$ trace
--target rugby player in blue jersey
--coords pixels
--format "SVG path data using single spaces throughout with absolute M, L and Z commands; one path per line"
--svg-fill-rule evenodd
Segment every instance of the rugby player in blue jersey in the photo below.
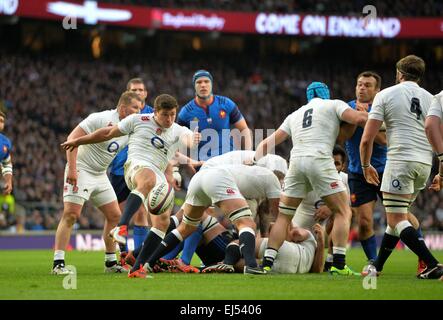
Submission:
M 12 192 L 12 181 L 13 173 L 12 162 L 10 154 L 12 147 L 11 141 L 7 138 L 4 134 L 0 133 L 0 155 L 1 171 L 3 178 L 4 183 L 3 190 L 3 194 L 7 195 Z M 6 115 L 0 110 L 0 132 L 3 132 L 5 124 Z
M 204 161 L 212 157 L 226 153 L 235 149 L 241 149 L 240 135 L 234 133 L 231 139 L 231 127 L 235 128 L 241 133 L 241 137 L 244 143 L 242 149 L 252 150 L 252 140 L 247 123 L 236 104 L 232 100 L 227 97 L 213 94 L 213 77 L 207 70 L 198 70 L 194 75 L 192 81 L 196 94 L 195 98 L 182 107 L 179 113 L 177 122 L 181 125 L 189 127 L 192 131 L 197 125 L 202 135 L 202 140 L 199 145 L 198 152 L 198 160 Z

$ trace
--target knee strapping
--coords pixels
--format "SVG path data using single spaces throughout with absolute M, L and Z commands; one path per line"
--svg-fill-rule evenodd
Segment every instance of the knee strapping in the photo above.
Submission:
M 199 223 L 200 225 L 201 218 L 191 218 L 188 216 L 184 214 L 183 217 L 182 222 L 186 224 L 194 227 L 198 227 Z
M 203 221 L 202 222 L 202 227 L 203 233 L 205 233 L 207 232 L 217 225 L 218 223 L 217 219 L 211 216 L 209 216 Z
M 383 204 L 387 213 L 396 213 L 407 214 L 410 204 L 410 200 L 405 198 L 398 195 L 397 195 L 389 194 L 391 195 L 386 195 L 383 200 Z
M 230 213 L 228 217 L 231 222 L 235 222 L 237 220 L 241 218 L 250 217 L 252 218 L 252 213 L 249 207 L 244 207 L 236 210 Z
M 280 201 L 279 206 L 279 212 L 286 215 L 290 216 L 294 216 L 295 213 L 297 209 L 297 207 L 295 207 L 289 206 Z

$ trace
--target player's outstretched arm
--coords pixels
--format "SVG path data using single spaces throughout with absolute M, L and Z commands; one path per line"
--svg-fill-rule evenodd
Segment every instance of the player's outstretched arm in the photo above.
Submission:
M 109 140 L 115 137 L 123 136 L 124 135 L 119 129 L 117 125 L 101 128 L 97 130 L 92 133 L 68 140 L 61 144 L 62 148 L 68 151 L 69 150 L 71 151 L 81 145 L 98 143 Z
M 201 134 L 198 130 L 198 126 L 196 127 L 195 127 L 193 132 L 191 133 L 193 134 L 186 134 L 182 136 L 181 135 L 182 142 L 185 146 L 192 149 L 192 148 L 197 147 L 201 140 Z
M 255 162 L 262 158 L 272 150 L 274 150 L 276 146 L 280 144 L 284 141 L 289 137 L 288 133 L 287 133 L 281 129 L 277 129 L 273 134 L 262 141 L 257 147 L 253 160 Z
M 368 119 L 368 113 L 364 111 L 358 111 L 351 109 L 353 108 L 348 108 L 342 113 L 341 118 L 341 120 L 345 121 L 345 122 L 359 126 L 363 128 L 364 128 L 366 123 Z
M 438 154 L 439 154 L 443 153 L 443 137 L 440 128 L 441 119 L 439 117 L 432 115 L 426 117 L 425 124 L 425 129 L 426 135 L 434 151 Z

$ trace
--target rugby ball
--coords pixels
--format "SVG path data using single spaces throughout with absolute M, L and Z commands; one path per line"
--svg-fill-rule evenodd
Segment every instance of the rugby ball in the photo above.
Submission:
M 147 208 L 150 213 L 155 215 L 159 215 L 163 213 L 169 209 L 173 205 L 174 199 L 174 190 L 167 182 L 163 182 L 156 185 L 150 192 L 148 196 L 147 203 Z

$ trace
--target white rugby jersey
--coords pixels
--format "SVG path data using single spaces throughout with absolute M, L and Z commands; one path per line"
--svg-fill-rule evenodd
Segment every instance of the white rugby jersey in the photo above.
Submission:
M 410 81 L 403 82 L 380 91 L 375 97 L 368 118 L 385 122 L 388 148 L 387 156 L 387 160 L 414 161 L 432 165 L 432 149 L 425 134 L 424 125 L 425 119 L 428 113 L 433 96 L 423 88 L 419 87 L 417 83 Z
M 309 191 L 306 196 L 298 207 L 296 213 L 300 213 L 306 215 L 310 215 L 314 216 L 315 212 L 320 206 L 325 205 L 324 201 L 313 191 Z M 339 174 L 346 187 L 348 194 L 350 194 L 350 192 L 348 182 L 348 174 L 344 172 L 340 172 Z
M 433 115 L 438 117 L 441 119 L 443 119 L 443 89 L 441 92 L 433 97 L 429 111 L 427 115 L 428 116 Z
M 214 167 L 213 170 L 217 170 L 217 168 L 228 171 L 232 176 L 235 179 L 238 189 L 245 199 L 256 199 L 259 205 L 262 200 L 279 198 L 281 193 L 281 186 L 279 180 L 273 172 L 266 168 L 258 166 L 236 165 L 227 165 L 222 167 Z
M 343 101 L 339 100 L 326 100 L 318 98 L 314 98 L 310 102 L 288 116 L 284 121 L 280 128 L 292 137 L 293 147 L 291 151 L 291 158 L 298 156 L 310 156 L 320 158 L 330 158 L 339 132 L 341 117 L 344 111 L 351 107 Z
M 205 169 L 210 167 L 214 167 L 234 164 L 241 165 L 245 163 L 245 161 L 252 161 L 256 151 L 244 150 L 234 150 L 221 155 L 217 156 L 211 158 L 205 162 L 201 169 Z M 274 154 L 267 154 L 266 156 L 261 158 L 257 163 L 258 166 L 265 167 L 272 171 L 276 170 L 281 172 L 285 174 L 287 173 L 288 167 L 286 160 L 279 156 Z
M 98 143 L 79 146 L 77 157 L 77 166 L 91 173 L 98 174 L 104 173 L 118 152 L 124 148 L 128 143 L 128 136 L 122 136 L 106 141 Z M 97 130 L 104 127 L 116 125 L 120 121 L 118 111 L 115 109 L 90 114 L 87 118 L 80 122 L 79 126 L 88 134 L 92 133 Z
M 190 135 L 192 136 L 193 132 L 187 128 L 174 123 L 170 128 L 162 128 L 155 122 L 153 113 L 151 114 L 133 114 L 120 121 L 117 128 L 124 134 L 129 135 L 128 152 L 128 161 L 134 161 L 147 162 L 157 167 L 162 172 L 164 172 L 170 160 L 174 157 L 177 150 L 182 146 L 181 139 L 183 136 Z

